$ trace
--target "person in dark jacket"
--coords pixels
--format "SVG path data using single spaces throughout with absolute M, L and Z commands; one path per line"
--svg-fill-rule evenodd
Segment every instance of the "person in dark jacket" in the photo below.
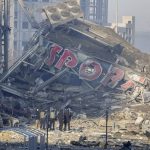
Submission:
M 0 128 L 3 128 L 3 120 L 1 114 L 0 115 Z
M 132 145 L 130 141 L 129 141 L 125 143 L 123 143 L 123 147 L 119 150 L 131 150 L 132 149 Z
M 64 130 L 65 132 L 68 126 L 68 130 L 70 130 L 70 124 L 72 116 L 72 112 L 70 108 L 68 107 L 66 107 L 64 111 Z
M 64 109 L 61 109 L 58 114 L 57 116 L 59 124 L 59 129 L 61 132 L 63 128 L 64 118 Z

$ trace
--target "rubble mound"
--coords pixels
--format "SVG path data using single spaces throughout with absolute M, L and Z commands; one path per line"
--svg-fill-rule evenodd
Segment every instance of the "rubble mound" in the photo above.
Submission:
M 55 108 L 59 111 L 62 108 L 68 106 L 75 112 L 75 116 L 79 115 L 86 118 L 84 122 L 77 121 L 76 126 L 81 125 L 89 128 L 91 134 L 92 128 L 104 127 L 105 121 L 105 113 L 108 109 L 111 129 L 119 133 L 126 133 L 120 136 L 132 137 L 128 135 L 136 132 L 136 139 L 143 138 L 143 136 L 148 135 L 149 129 L 149 117 L 148 113 L 149 109 L 150 87 L 150 55 L 141 52 L 125 41 L 111 29 L 99 26 L 91 22 L 82 19 L 83 16 L 78 5 L 74 6 L 77 3 L 72 1 L 60 4 L 55 7 L 47 7 L 43 8 L 47 18 L 43 20 L 42 25 L 36 32 L 30 40 L 27 47 L 25 47 L 23 56 L 4 74 L 0 77 L 0 94 L 1 98 L 0 103 L 1 111 L 10 115 L 15 114 L 29 118 L 36 112 L 33 111 L 37 108 L 45 110 L 51 106 Z M 13 101 L 18 101 L 21 105 L 20 109 L 16 109 L 12 104 Z M 96 119 L 89 125 L 87 125 L 88 119 Z M 141 106 L 132 107 L 139 104 Z M 139 108 L 143 112 L 139 113 Z M 71 16 L 69 11 L 71 8 Z M 96 134 L 100 131 L 96 130 Z

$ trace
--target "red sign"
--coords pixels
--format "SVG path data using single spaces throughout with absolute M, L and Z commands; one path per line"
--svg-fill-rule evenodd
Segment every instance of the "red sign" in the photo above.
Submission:
M 131 88 L 134 88 L 135 84 L 132 80 L 130 80 L 125 83 L 121 85 L 121 88 L 125 91 Z
M 119 82 L 120 81 L 124 78 L 124 71 L 119 68 L 115 67 L 113 67 L 111 66 L 108 72 L 104 78 L 102 79 L 101 83 L 105 86 L 110 86 L 108 87 L 114 88 Z
M 76 66 L 78 63 L 76 56 L 72 53 L 73 52 L 67 49 L 65 49 L 62 55 L 56 64 L 55 67 L 60 70 L 60 68 L 61 70 L 64 65 L 69 68 L 73 68 L 76 67 Z
M 129 75 L 129 77 L 134 81 L 138 83 L 144 84 L 146 80 L 146 78 L 135 74 Z
M 54 63 L 56 55 L 57 55 L 57 52 L 59 54 L 63 49 L 61 46 L 54 44 L 51 46 L 50 54 L 46 60 L 45 63 L 49 66 L 50 66 Z
M 100 62 L 99 60 L 91 58 L 80 60 L 80 63 L 79 61 L 76 54 L 72 51 L 68 49 L 64 49 L 60 46 L 56 44 L 54 44 L 50 47 L 50 51 L 49 54 L 50 54 L 46 60 L 45 63 L 49 66 L 53 65 L 56 69 L 60 70 L 64 67 L 67 67 L 73 69 L 78 70 L 78 74 L 80 79 L 84 79 L 88 81 L 94 81 L 97 83 L 98 82 L 102 84 L 111 88 L 113 88 L 123 79 L 124 75 L 124 71 L 119 68 L 111 66 L 111 65 L 105 62 Z M 100 81 L 95 81 L 97 80 L 99 80 Z M 104 66 L 105 69 L 103 69 Z M 112 67 L 107 67 L 110 66 Z M 103 64 L 103 67 L 102 66 Z M 104 70 L 106 71 L 103 71 Z
M 88 81 L 96 80 L 102 73 L 102 69 L 101 64 L 100 64 L 97 62 L 93 60 L 89 59 L 85 61 L 81 64 L 79 71 L 79 76 L 81 79 L 90 80 Z

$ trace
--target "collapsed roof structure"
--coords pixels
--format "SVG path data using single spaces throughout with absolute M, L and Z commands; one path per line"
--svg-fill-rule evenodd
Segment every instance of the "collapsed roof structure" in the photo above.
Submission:
M 70 0 L 56 6 L 48 6 L 43 8 L 42 15 L 44 19 L 36 27 L 37 31 L 24 49 L 24 53 L 22 57 L 1 77 L 0 82 L 1 90 L 5 92 L 24 99 L 45 103 L 53 102 L 54 105 L 61 100 L 65 105 L 70 104 L 72 107 L 80 109 L 77 104 L 81 101 L 83 101 L 85 112 L 90 114 L 88 108 L 93 108 L 92 112 L 98 112 L 100 106 L 104 107 L 104 99 L 108 99 L 111 100 L 110 104 L 113 105 L 127 104 L 131 101 L 138 100 L 149 102 L 150 98 L 149 86 L 150 74 L 149 68 L 150 60 L 150 55 L 142 53 L 124 40 L 111 29 L 97 25 L 82 18 L 82 13 L 79 6 L 75 0 Z

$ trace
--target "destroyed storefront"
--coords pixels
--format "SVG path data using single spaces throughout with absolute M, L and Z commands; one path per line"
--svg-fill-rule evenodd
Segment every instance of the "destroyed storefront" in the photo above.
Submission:
M 13 113 L 21 116 L 27 116 L 32 113 L 33 107 L 39 107 L 44 108 L 52 106 L 59 110 L 62 107 L 69 104 L 74 112 L 77 114 L 84 114 L 90 118 L 96 118 L 102 115 L 107 108 L 111 109 L 112 117 L 115 113 L 114 110 L 121 111 L 134 104 L 149 105 L 150 99 L 150 91 L 149 87 L 150 77 L 149 66 L 150 60 L 150 56 L 141 52 L 130 45 L 122 39 L 110 29 L 98 26 L 81 18 L 81 14 L 79 8 L 67 3 L 68 4 L 58 5 L 57 8 L 49 6 L 44 9 L 47 19 L 42 22 L 34 35 L 26 47 L 25 47 L 23 56 L 1 77 L 1 106 L 11 114 L 12 112 L 8 109 L 13 106 L 11 104 L 6 105 L 12 101 L 17 101 L 20 105 L 20 112 L 15 109 Z M 64 11 L 68 6 L 70 5 L 72 11 Z M 59 9 L 61 13 L 61 17 L 56 13 Z M 134 120 L 140 117 L 136 114 Z M 144 121 L 149 120 L 148 116 Z M 22 113 L 21 108 L 25 108 Z
M 114 44 L 106 42 L 105 38 L 102 40 L 102 32 L 99 36 L 91 31 L 97 25 L 93 25 L 81 19 L 77 19 L 72 22 L 69 22 L 63 25 L 58 26 L 53 30 L 48 32 L 44 35 L 35 34 L 32 40 L 28 45 L 28 49 L 19 61 L 17 61 L 1 79 L 1 90 L 26 99 L 35 99 L 35 101 L 56 101 L 63 96 L 65 100 L 71 99 L 73 104 L 77 102 L 71 98 L 79 94 L 78 97 L 86 100 L 86 95 L 92 96 L 93 92 L 93 98 L 91 98 L 91 104 L 93 99 L 97 99 L 100 103 L 104 98 L 106 94 L 108 97 L 113 98 L 110 94 L 119 99 L 123 99 L 123 97 L 128 97 L 125 102 L 135 101 L 144 102 L 144 101 L 149 102 L 147 95 L 149 91 L 149 79 L 144 72 L 137 72 L 129 67 L 120 65 L 122 63 L 120 58 L 125 48 L 120 44 Z M 103 32 L 107 29 L 97 28 L 97 31 Z M 110 35 L 106 35 L 110 38 Z M 124 100 L 120 100 L 121 103 Z M 90 91 L 90 93 L 85 91 Z

